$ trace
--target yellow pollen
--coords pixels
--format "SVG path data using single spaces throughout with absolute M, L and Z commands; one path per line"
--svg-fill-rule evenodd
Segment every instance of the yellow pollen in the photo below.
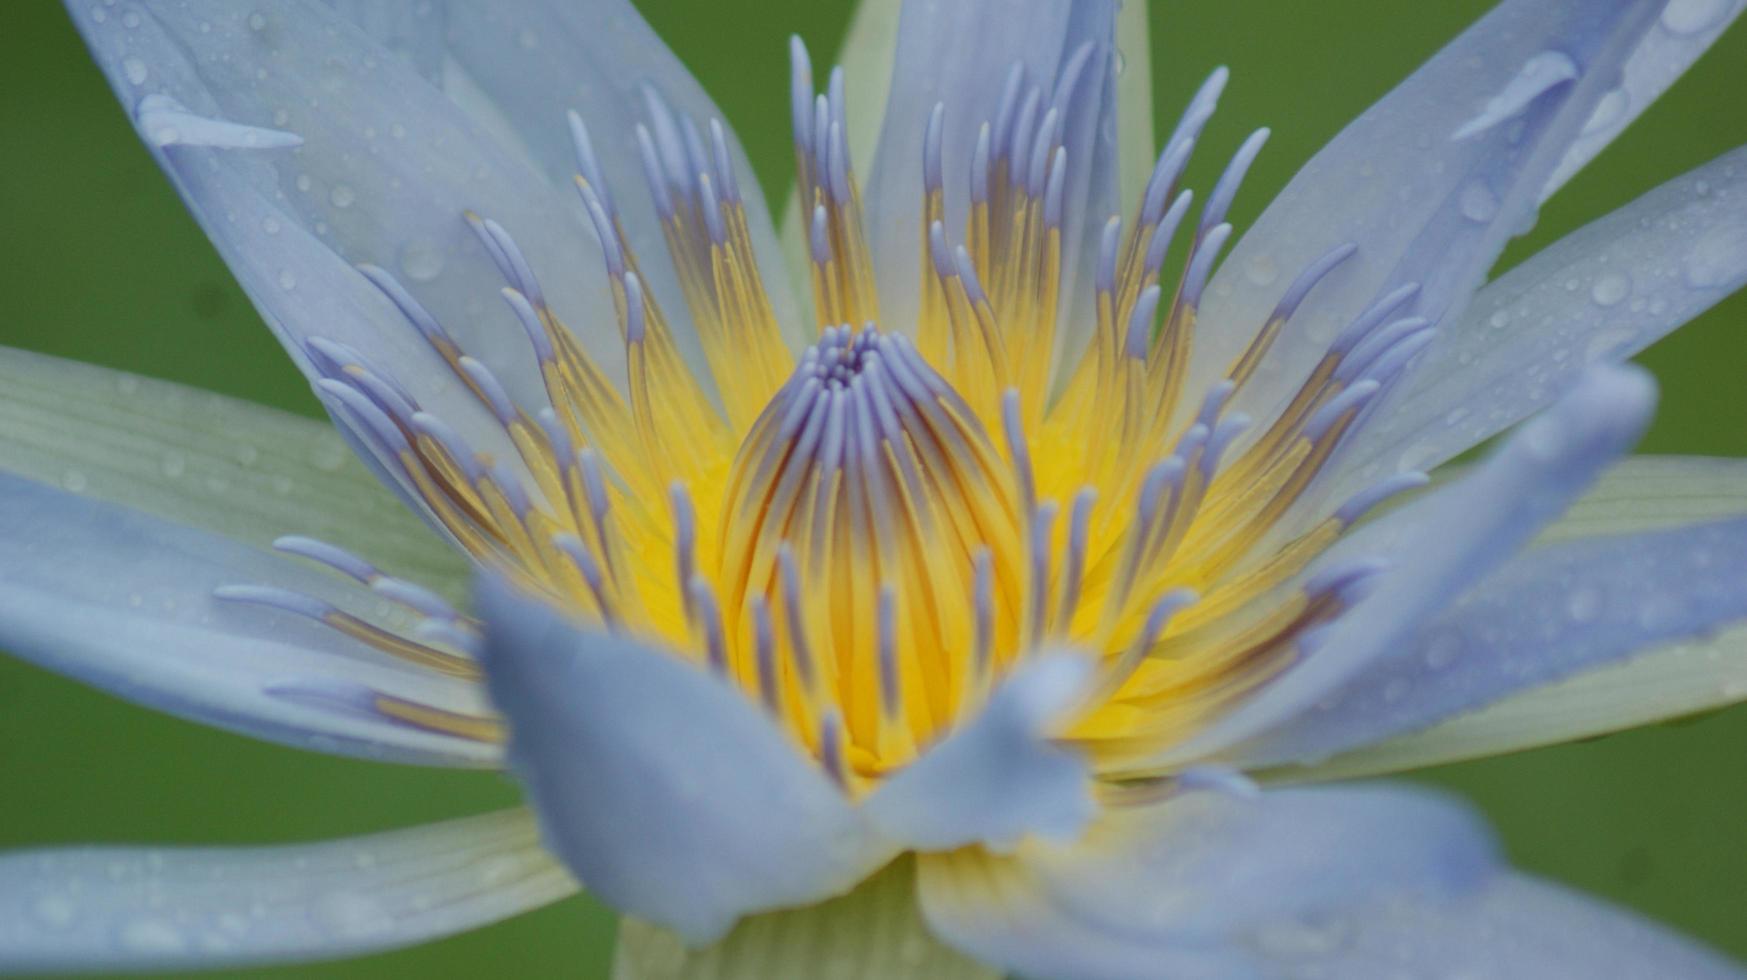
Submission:
M 918 322 L 880 325 L 868 223 L 845 143 L 840 84 L 815 99 L 808 71 L 797 71 L 797 147 L 801 200 L 810 204 L 811 283 L 819 337 L 799 355 L 786 343 L 764 286 L 720 126 L 711 124 L 709 145 L 653 95 L 637 139 L 686 315 L 683 327 L 656 303 L 577 121 L 580 194 L 602 244 L 627 377 L 617 384 L 551 309 L 504 229 L 472 218 L 509 283 L 504 295 L 529 335 L 550 409 L 528 415 L 391 281 L 379 281 L 504 430 L 497 458 L 472 451 L 438 419 L 389 398 L 375 368 L 333 351 L 332 385 L 431 514 L 464 548 L 587 621 L 657 642 L 739 687 L 852 792 L 864 791 L 961 725 L 1017 662 L 1051 648 L 1075 649 L 1099 661 L 1094 703 L 1064 733 L 1109 781 L 1156 775 L 1154 759 L 1288 663 L 1302 634 L 1341 613 L 1360 574 L 1307 579 L 1307 570 L 1380 493 L 1328 516 L 1284 523 L 1424 324 L 1390 319 L 1412 292 L 1386 298 L 1343 335 L 1279 413 L 1256 427 L 1231 409 L 1300 299 L 1351 250 L 1333 252 L 1294 282 L 1266 323 L 1244 325 L 1256 338 L 1209 391 L 1186 391 L 1203 289 L 1228 234 L 1220 191 L 1194 231 L 1176 287 L 1161 285 L 1161 262 L 1191 200 L 1174 185 L 1187 149 L 1169 145 L 1125 236 L 1117 218 L 1102 226 L 1095 294 L 1066 309 L 1064 245 L 1076 230 L 1069 118 L 1101 96 L 1078 78 L 1089 54 L 1052 89 L 1022 89 L 978 134 L 967 209 L 955 220 L 940 164 L 944 109 L 929 118 L 920 213 Z M 464 677 L 474 669 L 467 657 L 336 613 L 330 625 L 406 659 Z M 377 711 L 411 724 L 472 738 L 501 738 L 497 722 L 378 696 Z M 695 339 L 707 376 L 695 377 L 681 339 Z

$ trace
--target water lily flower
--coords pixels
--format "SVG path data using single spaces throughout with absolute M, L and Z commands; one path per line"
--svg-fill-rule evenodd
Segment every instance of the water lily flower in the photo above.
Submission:
M 1267 130 L 1231 149 L 1198 146 L 1227 79 L 1221 70 L 1198 90 L 1153 159 L 1145 67 L 1117 71 L 1117 33 L 1144 30 L 1145 7 L 1104 0 L 918 0 L 865 7 L 849 51 L 868 71 L 820 75 L 794 41 L 790 101 L 798 179 L 787 235 L 779 236 L 735 138 L 707 97 L 626 1 L 351 4 L 80 1 L 69 9 L 135 125 L 361 460 L 430 532 L 418 541 L 337 457 L 299 469 L 314 424 L 235 404 L 219 414 L 167 387 L 14 351 L 0 360 L 10 402 L 83 407 L 7 415 L 0 492 L 0 646 L 53 670 L 182 717 L 308 749 L 401 763 L 509 769 L 529 807 L 371 837 L 272 848 L 71 848 L 0 855 L 0 970 L 172 969 L 334 957 L 409 944 L 489 923 L 585 889 L 623 913 L 621 975 L 1158 977 L 1739 977 L 1735 964 L 1627 913 L 1508 869 L 1472 812 L 1425 790 L 1330 781 L 1594 734 L 1741 700 L 1740 659 L 1705 638 L 1747 617 L 1747 470 L 1728 460 L 1623 460 L 1653 411 L 1654 385 L 1625 359 L 1747 282 L 1747 147 L 1670 182 L 1489 281 L 1504 243 L 1722 32 L 1743 5 L 1731 0 L 1506 0 L 1351 123 L 1241 233 L 1226 219 Z M 276 453 L 224 502 L 170 492 L 155 455 L 229 426 L 255 432 Z M 1231 153 L 1218 182 L 1200 194 L 1178 186 L 1193 152 Z M 460 599 L 436 542 L 474 568 L 474 602 Z M 857 119 L 850 91 L 888 86 L 883 115 Z M 1496 435 L 1480 462 L 1425 474 Z

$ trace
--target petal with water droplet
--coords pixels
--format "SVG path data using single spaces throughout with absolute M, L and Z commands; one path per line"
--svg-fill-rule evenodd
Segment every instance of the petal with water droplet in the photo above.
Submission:
M 1416 730 L 1499 699 L 1672 642 L 1686 641 L 1747 618 L 1747 518 L 1739 518 L 1651 532 L 1569 539 L 1528 552 L 1499 567 L 1399 647 L 1370 664 L 1361 674 L 1289 723 L 1227 753 L 1237 764 L 1254 767 L 1318 761 L 1336 753 Z
M 1557 241 L 1482 289 L 1465 315 L 1444 329 L 1442 342 L 1432 347 L 1391 395 L 1389 405 L 1355 433 L 1327 493 L 1335 500 L 1357 489 L 1400 457 L 1411 456 L 1417 469 L 1433 467 L 1524 418 L 1566 389 L 1588 364 L 1628 358 L 1713 305 L 1747 282 L 1747 148 L 1738 148 Z M 1457 407 L 1469 410 L 1452 424 L 1448 414 Z
M 215 600 L 214 588 L 239 584 L 273 586 L 361 612 L 381 603 L 335 579 L 234 541 L 10 475 L 0 477 L 0 645 L 23 659 L 157 710 L 292 746 L 367 758 L 440 765 L 489 766 L 499 762 L 500 746 L 427 731 L 335 700 L 286 696 L 292 690 L 375 692 L 458 712 L 484 711 L 479 685 L 393 660 L 338 632 L 295 615 Z
M 258 847 L 76 847 L 0 854 L 0 972 L 145 970 L 170 971 L 320 960 L 397 948 L 476 928 L 554 902 L 576 891 L 574 880 L 540 847 L 532 815 L 520 809 L 404 830 L 319 843 Z

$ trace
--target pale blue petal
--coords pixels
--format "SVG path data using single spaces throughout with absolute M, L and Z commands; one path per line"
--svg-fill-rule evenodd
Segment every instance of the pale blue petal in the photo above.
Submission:
M 1071 175 L 1065 214 L 1074 219 L 1064 230 L 1064 311 L 1083 308 L 1068 305 L 1076 283 L 1095 258 L 1094 237 L 1115 208 L 1115 99 L 1112 79 L 1114 4 L 1111 0 L 907 0 L 901 13 L 891 86 L 864 198 L 872 221 L 870 240 L 878 280 L 881 317 L 890 329 L 910 330 L 918 313 L 921 268 L 922 150 L 925 123 L 937 102 L 946 105 L 942 146 L 949 235 L 957 237 L 968 213 L 970 164 L 980 126 L 995 120 L 1010 69 L 1017 63 L 1024 67 L 1024 83 L 1041 86 L 1044 108 L 1060 71 L 1080 46 L 1090 41 L 1097 46 L 1079 85 L 1084 96 L 1068 120 L 1065 141 Z
M 1006 849 L 1029 833 L 1063 840 L 1076 837 L 1096 811 L 1086 762 L 1049 739 L 1085 697 L 1092 678 L 1091 664 L 1077 657 L 1053 656 L 1031 660 L 1005 677 L 987 705 L 970 721 L 885 782 L 862 806 L 870 822 L 881 834 L 914 850 L 946 850 L 975 843 Z
M 372 691 L 454 711 L 481 712 L 485 707 L 478 685 L 399 662 L 337 632 L 292 614 L 219 601 L 211 594 L 216 587 L 239 584 L 275 586 L 367 614 L 385 604 L 302 566 L 220 536 L 171 523 L 0 473 L 0 646 L 18 657 L 157 710 L 296 747 L 403 762 L 466 766 L 494 765 L 500 747 L 418 729 L 368 710 Z
M 1347 127 L 1300 171 L 1234 248 L 1207 290 L 1188 390 L 1199 393 L 1221 376 L 1258 330 L 1293 276 L 1332 249 L 1350 242 L 1359 250 L 1319 285 L 1277 338 L 1255 381 L 1235 396 L 1232 408 L 1263 417 L 1296 387 L 1335 335 L 1376 297 L 1407 282 L 1422 284 L 1411 311 L 1445 323 L 1459 314 L 1506 242 L 1533 211 L 1541 189 L 1606 90 L 1617 80 L 1619 67 L 1654 23 L 1661 4 L 1647 0 L 1509 0 L 1493 10 Z M 1279 270 L 1260 286 L 1257 270 Z
M 318 843 L 259 847 L 74 847 L 0 854 L 0 973 L 52 971 L 169 971 L 331 959 L 411 945 L 483 926 L 557 901 L 577 890 L 572 877 L 540 847 L 533 818 L 520 809 L 404 830 Z
M 1397 980 L 1404 977 L 1470 977 L 1491 980 L 1545 980 L 1549 978 L 1583 978 L 1587 980 L 1738 980 L 1747 973 L 1715 952 L 1629 912 L 1526 875 L 1504 873 L 1475 894 L 1444 901 L 1388 900 L 1338 915 L 1317 916 L 1247 935 L 1240 944 L 1254 963 L 1253 975 L 1286 980 Z
M 1619 84 L 1603 97 L 1542 191 L 1542 198 L 1550 197 L 1572 176 L 1601 151 L 1688 69 L 1747 7 L 1741 0 L 1676 0 L 1665 8 L 1656 26 L 1648 32 L 1623 65 Z
M 1386 411 L 1379 411 L 1343 451 L 1343 472 L 1329 492 L 1335 500 L 1397 469 L 1429 469 L 1532 413 L 1556 397 L 1589 363 L 1624 360 L 1696 316 L 1747 282 L 1747 147 L 1726 154 L 1558 241 L 1479 291 L 1464 317 L 1444 328 L 1445 342 L 1426 351 L 1414 372 L 1404 378 Z
M 1309 651 L 1247 701 L 1162 757 L 1162 761 L 1181 763 L 1217 753 L 1290 721 L 1408 641 L 1422 625 L 1523 545 L 1544 525 L 1560 515 L 1607 466 L 1632 447 L 1647 423 L 1655 398 L 1653 382 L 1643 370 L 1627 366 L 1596 366 L 1557 404 L 1525 425 L 1470 475 L 1402 509 L 1343 544 L 1337 559 L 1364 554 L 1390 563 L 1374 591 L 1326 628 Z
M 322 4 L 236 5 L 215 0 L 176 4 L 68 5 L 127 112 L 269 325 L 306 373 L 312 368 L 303 342 L 314 335 L 345 343 L 396 380 L 479 449 L 513 459 L 499 428 L 414 328 L 353 266 L 369 262 L 396 274 L 443 326 L 530 406 L 543 403 L 533 359 L 522 330 L 498 294 L 505 282 L 463 217 L 467 208 L 503 223 L 542 279 L 548 301 L 611 371 L 623 360 L 616 331 L 598 313 L 610 307 L 597 245 L 573 189 L 554 182 L 400 59 Z M 302 144 L 291 148 L 241 149 L 165 142 L 144 111 L 167 104 L 204 118 L 296 135 Z
M 543 603 L 519 594 L 501 580 L 487 577 L 480 581 L 477 600 L 488 626 L 486 669 L 491 695 L 510 726 L 510 760 L 540 816 L 546 841 L 590 890 L 621 911 L 672 928 L 696 943 L 718 938 L 743 914 L 813 903 L 846 891 L 896 852 L 874 839 L 844 794 L 741 692 L 668 650 L 575 626 Z
M 483 107 L 462 99 L 476 113 L 494 113 L 549 179 L 564 187 L 579 170 L 565 114 L 573 109 L 587 125 L 593 148 L 626 233 L 639 258 L 639 269 L 655 290 L 664 312 L 682 326 L 687 320 L 686 307 L 646 185 L 636 146 L 635 126 L 650 123 L 642 93 L 645 86 L 658 92 L 676 114 L 689 118 L 707 138 L 710 120 L 721 119 L 759 261 L 759 270 L 780 323 L 796 332 L 803 329 L 759 181 L 720 109 L 627 0 L 516 0 L 486 4 L 463 2 L 447 4 L 446 87 L 453 97 L 471 91 L 485 97 Z M 783 91 L 768 92 L 770 111 L 779 113 L 787 103 Z M 419 0 L 395 0 L 394 6 L 418 10 Z M 781 58 L 781 45 L 773 42 L 768 56 Z M 581 270 L 597 279 L 598 268 Z
M 1466 809 L 1421 791 L 1382 787 L 1257 792 L 1247 796 L 1217 791 L 1188 791 L 1153 804 L 1115 809 L 1084 841 L 1070 845 L 1029 844 L 1009 858 L 968 851 L 919 861 L 919 891 L 924 916 L 940 938 L 975 957 L 1024 975 L 1111 980 L 1161 977 L 1261 977 L 1270 975 L 1239 944 L 1243 937 L 1376 901 L 1382 895 L 1446 895 L 1470 889 L 1483 880 L 1495 858 L 1487 830 Z
M 1225 755 L 1246 768 L 1325 758 L 1334 753 L 1421 728 L 1455 714 L 1655 646 L 1702 635 L 1747 617 L 1747 518 L 1663 531 L 1569 540 L 1524 554 L 1497 569 L 1407 642 L 1370 665 L 1361 675 L 1296 719 Z

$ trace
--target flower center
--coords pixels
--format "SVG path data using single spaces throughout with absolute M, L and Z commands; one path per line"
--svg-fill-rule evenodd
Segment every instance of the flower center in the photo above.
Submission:
M 648 292 L 583 124 L 573 118 L 582 203 L 601 241 L 627 368 L 614 380 L 556 315 L 507 230 L 469 214 L 537 359 L 547 407 L 530 414 L 387 272 L 362 268 L 439 354 L 496 426 L 471 429 L 480 446 L 413 401 L 386 368 L 319 338 L 306 348 L 330 409 L 404 495 L 474 557 L 606 630 L 636 633 L 720 674 L 758 703 L 847 788 L 861 792 L 953 729 L 1016 661 L 1048 646 L 1070 646 L 1099 660 L 1099 698 L 1064 737 L 1085 750 L 1104 779 L 1154 774 L 1165 750 L 1290 661 L 1314 629 L 1345 609 L 1378 569 L 1364 562 L 1307 570 L 1368 507 L 1424 477 L 1391 477 L 1327 513 L 1307 493 L 1374 400 L 1432 335 L 1410 284 L 1382 297 L 1330 342 L 1327 352 L 1253 433 L 1237 402 L 1299 304 L 1355 250 L 1334 248 L 1286 286 L 1265 323 L 1219 325 L 1252 333 L 1249 348 L 1214 375 L 1192 366 L 1200 300 L 1232 228 L 1223 218 L 1266 131 L 1243 143 L 1193 224 L 1178 179 L 1225 79 L 1218 72 L 1198 94 L 1160 158 L 1130 224 L 1112 217 L 1090 236 L 1071 144 L 1081 116 L 1098 113 L 1105 52 L 1088 45 L 1070 54 L 1053 80 L 1031 80 L 1017 67 L 970 157 L 967 208 L 957 215 L 942 161 L 946 108 L 931 113 L 923 138 L 920 285 L 914 330 L 881 332 L 867 220 L 847 150 L 840 74 L 817 96 L 797 41 L 794 102 L 801 199 L 806 205 L 817 340 L 795 358 L 766 297 L 723 129 L 712 121 L 708 138 L 650 91 L 636 140 L 691 332 L 682 331 Z M 413 625 L 395 629 L 299 596 L 245 586 L 222 594 L 312 616 L 390 654 L 451 674 L 473 676 L 479 624 L 333 546 L 293 539 L 285 548 L 359 579 L 411 612 Z M 495 718 L 456 715 L 371 691 L 296 693 L 471 738 L 501 738 Z M 1070 237 L 1094 252 L 1089 296 L 1064 298 Z M 1163 278 L 1165 254 L 1187 227 L 1186 259 L 1172 289 Z M 709 371 L 701 385 L 685 348 L 692 339 Z
M 902 336 L 885 335 L 869 328 L 828 327 L 751 428 L 729 478 L 715 584 L 726 598 L 723 633 L 754 639 L 730 652 L 725 669 L 803 734 L 843 725 L 850 769 L 869 776 L 905 763 L 986 690 L 997 652 L 1009 657 L 1017 645 L 1011 628 L 1023 603 L 1023 546 L 1017 536 L 1020 503 L 1010 470 L 970 408 Z

